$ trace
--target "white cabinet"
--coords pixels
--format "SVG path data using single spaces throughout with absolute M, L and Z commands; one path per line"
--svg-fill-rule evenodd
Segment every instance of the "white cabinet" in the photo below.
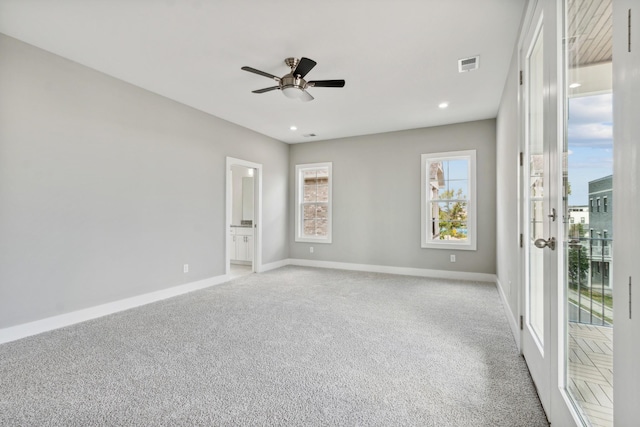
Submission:
M 232 261 L 240 261 L 251 262 L 253 259 L 254 240 L 253 232 L 253 228 L 247 227 L 231 227 L 230 250 L 230 256 Z

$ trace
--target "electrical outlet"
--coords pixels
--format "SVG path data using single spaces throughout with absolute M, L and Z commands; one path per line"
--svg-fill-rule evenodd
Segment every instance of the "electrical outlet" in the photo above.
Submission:
M 183 267 L 183 273 L 188 273 L 189 271 L 189 266 L 188 264 L 184 264 Z
M 455 263 L 456 261 L 456 255 L 452 254 L 450 256 L 450 262 Z
M 314 247 L 309 247 L 310 253 L 314 253 Z

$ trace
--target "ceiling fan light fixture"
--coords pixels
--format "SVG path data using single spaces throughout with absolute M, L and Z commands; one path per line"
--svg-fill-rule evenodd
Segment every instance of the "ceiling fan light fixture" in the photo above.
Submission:
M 300 99 L 302 95 L 302 92 L 300 88 L 293 86 L 286 86 L 281 89 L 283 94 L 287 97 L 293 99 Z

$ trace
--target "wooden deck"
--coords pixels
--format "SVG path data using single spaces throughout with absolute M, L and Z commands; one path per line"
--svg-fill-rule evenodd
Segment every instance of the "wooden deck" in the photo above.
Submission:
M 569 350 L 568 377 L 568 390 L 578 404 L 587 424 L 593 427 L 613 427 L 613 347 L 612 343 L 613 333 L 612 328 L 569 322 Z

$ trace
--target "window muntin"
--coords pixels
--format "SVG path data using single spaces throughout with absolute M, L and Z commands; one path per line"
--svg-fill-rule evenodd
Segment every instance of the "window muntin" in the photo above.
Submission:
M 304 242 L 331 243 L 331 211 L 332 163 L 317 163 L 315 164 L 296 165 L 296 242 Z
M 422 235 L 421 242 L 423 248 L 439 248 L 472 250 L 476 249 L 475 231 L 476 227 L 475 172 L 475 150 L 428 154 L 422 154 Z

